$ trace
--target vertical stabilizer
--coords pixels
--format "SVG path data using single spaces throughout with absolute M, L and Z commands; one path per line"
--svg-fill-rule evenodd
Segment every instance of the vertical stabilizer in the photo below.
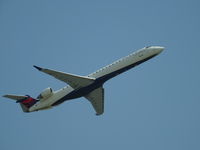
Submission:
M 23 112 L 29 112 L 29 110 L 24 104 L 20 103 L 21 109 L 22 107 Z
M 20 103 L 21 106 L 23 111 L 25 112 L 29 112 L 29 108 L 35 104 L 38 100 L 35 99 L 29 96 L 27 96 L 27 97 L 20 100 L 17 100 L 16 103 Z

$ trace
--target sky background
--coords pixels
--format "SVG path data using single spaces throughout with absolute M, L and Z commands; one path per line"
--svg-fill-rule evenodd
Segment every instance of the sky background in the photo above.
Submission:
M 129 71 L 111 80 L 104 85 L 105 91 L 105 114 L 96 117 L 92 107 L 86 99 L 82 98 L 67 102 L 50 110 L 31 113 L 23 113 L 18 105 L 13 101 L 2 97 L 0 101 L 0 150 L 28 150 L 45 149 L 52 150 L 59 149 L 82 150 L 94 150 L 111 149 L 120 150 L 124 149 L 147 150 L 200 150 L 200 144 L 200 77 L 200 44 L 200 1 L 194 0 L 94 0 L 0 0 L 0 67 L 1 71 L 0 86 L 0 95 L 9 94 L 28 94 L 34 97 L 38 96 L 41 91 L 47 87 L 52 87 L 55 91 L 62 87 L 66 84 L 36 70 L 31 66 L 35 65 L 75 74 L 86 75 L 104 66 L 145 46 L 154 45 L 164 46 L 166 49 L 160 55 Z

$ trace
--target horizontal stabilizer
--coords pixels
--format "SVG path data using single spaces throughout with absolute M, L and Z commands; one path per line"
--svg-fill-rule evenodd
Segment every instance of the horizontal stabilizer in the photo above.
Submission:
M 43 68 L 37 66 L 33 66 L 40 71 L 48 74 L 54 77 L 55 77 L 55 78 L 67 83 L 68 84 L 73 88 L 76 89 L 84 87 L 89 85 L 94 82 L 94 80 L 96 79 L 85 76 L 82 76 L 66 73 L 52 70 Z
M 13 95 L 4 95 L 3 97 L 9 98 L 13 100 L 19 100 L 27 98 L 27 96 Z

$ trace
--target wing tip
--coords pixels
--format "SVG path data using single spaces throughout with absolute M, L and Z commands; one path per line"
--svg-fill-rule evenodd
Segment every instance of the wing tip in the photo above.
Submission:
M 42 68 L 35 65 L 32 66 L 34 67 L 38 70 L 41 71 L 42 69 Z
M 100 112 L 96 113 L 96 116 L 99 116 L 103 114 L 105 112 L 102 112 L 98 113 Z

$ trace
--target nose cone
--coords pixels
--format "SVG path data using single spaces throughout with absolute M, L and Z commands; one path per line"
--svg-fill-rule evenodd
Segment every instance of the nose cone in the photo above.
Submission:
M 155 50 L 158 54 L 162 52 L 164 49 L 164 47 L 159 46 L 155 46 L 154 48 Z
M 164 47 L 158 46 L 147 46 L 149 47 L 145 47 L 145 48 L 150 50 L 157 54 L 161 53 L 164 49 Z

